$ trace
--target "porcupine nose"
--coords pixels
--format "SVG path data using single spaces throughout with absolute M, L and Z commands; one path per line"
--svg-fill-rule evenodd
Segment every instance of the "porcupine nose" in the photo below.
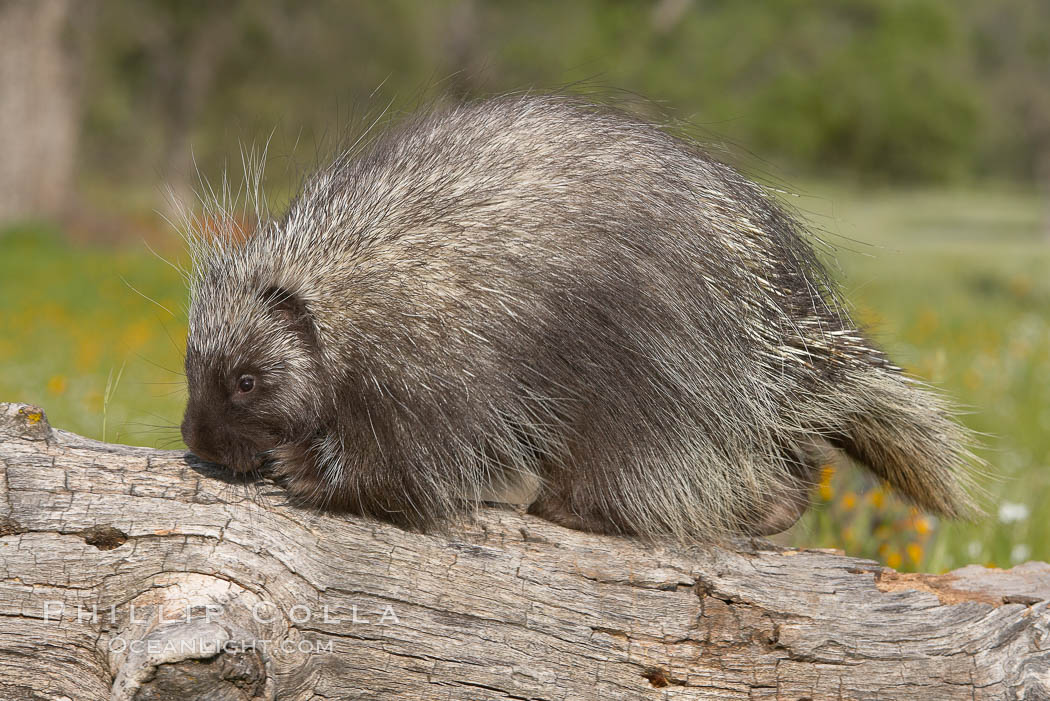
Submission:
M 195 419 L 187 412 L 181 425 L 181 434 L 184 442 L 193 454 L 205 461 L 216 463 L 222 462 L 213 448 L 213 440 L 212 433 L 203 422 Z

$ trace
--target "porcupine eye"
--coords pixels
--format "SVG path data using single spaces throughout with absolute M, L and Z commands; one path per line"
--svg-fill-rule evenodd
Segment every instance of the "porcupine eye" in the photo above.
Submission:
M 248 393 L 252 391 L 255 385 L 255 380 L 253 376 L 249 375 L 243 375 L 238 379 L 237 386 L 239 393 Z

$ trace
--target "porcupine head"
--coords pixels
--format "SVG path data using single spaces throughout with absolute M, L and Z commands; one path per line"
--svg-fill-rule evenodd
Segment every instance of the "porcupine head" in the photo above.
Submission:
M 275 283 L 276 277 L 265 261 L 252 260 L 250 247 L 232 243 L 235 237 L 227 241 L 210 241 L 212 249 L 198 264 L 191 292 L 190 330 L 185 360 L 189 397 L 181 429 L 184 440 L 200 458 L 224 465 L 238 474 L 258 470 L 277 447 L 307 442 L 324 423 L 321 418 L 327 390 L 318 349 L 317 330 L 301 298 Z

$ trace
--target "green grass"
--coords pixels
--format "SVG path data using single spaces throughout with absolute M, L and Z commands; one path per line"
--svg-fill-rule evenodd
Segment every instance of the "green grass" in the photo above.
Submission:
M 873 557 L 902 568 L 939 571 L 972 562 L 1008 566 L 1018 559 L 1050 559 L 1050 240 L 1046 233 L 1046 204 L 1031 193 L 1004 191 L 859 191 L 822 183 L 807 188 L 812 195 L 789 200 L 818 227 L 834 250 L 828 254 L 860 321 L 873 327 L 875 336 L 905 369 L 941 388 L 968 409 L 963 422 L 987 435 L 980 450 L 995 478 L 982 480 L 989 516 L 973 524 L 940 522 L 913 513 L 855 470 L 831 469 L 815 498 L 817 506 L 785 539 L 800 545 L 843 548 L 851 554 Z M 94 437 L 145 445 L 180 447 L 177 428 L 185 398 L 180 371 L 185 332 L 184 286 L 178 273 L 139 244 L 117 250 L 69 245 L 56 231 L 28 226 L 0 234 L 0 400 L 32 402 L 44 406 L 53 425 Z
M 124 443 L 178 447 L 178 424 L 185 399 L 181 371 L 186 324 L 183 312 L 185 293 L 180 274 L 148 251 L 144 244 L 117 250 L 69 245 L 58 233 L 43 227 L 27 226 L 0 233 L 0 400 L 30 402 L 44 407 L 52 425 L 91 437 Z

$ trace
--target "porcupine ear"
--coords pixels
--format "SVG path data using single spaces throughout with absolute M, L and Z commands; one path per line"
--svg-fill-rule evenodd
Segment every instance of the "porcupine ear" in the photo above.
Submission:
M 265 290 L 261 296 L 268 305 L 275 316 L 312 348 L 318 348 L 317 332 L 313 317 L 303 299 L 287 289 L 275 286 Z

